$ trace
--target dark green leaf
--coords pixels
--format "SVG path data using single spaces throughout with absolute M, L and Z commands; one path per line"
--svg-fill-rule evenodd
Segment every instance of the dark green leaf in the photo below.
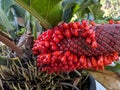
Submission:
M 74 6 L 72 7 L 71 7 L 68 9 L 64 10 L 62 17 L 62 19 L 63 21 L 68 23 L 71 19 L 73 15 L 73 10 Z
M 93 5 L 91 4 L 95 4 L 91 1 L 93 0 L 85 0 L 82 4 L 81 3 L 80 10 L 84 10 L 84 9 L 89 7 L 87 6 Z
M 62 4 L 63 8 L 70 8 L 71 6 L 76 4 L 81 5 L 82 4 L 84 0 L 64 0 Z
M 90 11 L 94 17 L 95 19 L 99 19 L 103 18 L 103 14 L 104 14 L 102 10 L 101 11 L 101 6 L 103 6 L 99 3 L 100 4 L 94 4 L 88 7 Z
M 88 19 L 88 16 L 90 12 L 88 8 L 84 8 L 86 9 L 80 9 L 79 12 L 76 13 L 79 18 L 83 18 L 86 19 L 84 18 Z M 87 15 L 87 16 L 86 17 L 86 15 Z
M 0 23 L 9 31 L 10 31 L 14 29 L 10 22 L 9 21 L 5 13 L 1 7 L 0 8 Z
M 58 24 L 61 20 L 62 18 L 62 9 L 61 0 L 26 0 L 28 1 L 22 0 L 23 2 L 27 4 L 27 5 L 33 9 L 41 16 L 46 20 L 53 26 Z M 18 1 L 22 1 L 20 0 L 15 0 Z
M 25 13 L 25 10 L 19 6 L 17 5 L 13 5 L 12 7 L 15 11 L 16 16 L 19 17 L 24 17 Z
M 91 0 L 96 4 L 101 0 Z
M 77 11 L 84 0 L 64 0 L 63 4 L 62 2 L 63 9 L 64 7 L 63 11 L 62 20 L 66 22 L 69 22 L 71 19 L 74 13 Z
M 120 73 L 120 64 L 116 64 L 115 66 L 106 66 L 105 69 L 108 70 L 118 73 Z

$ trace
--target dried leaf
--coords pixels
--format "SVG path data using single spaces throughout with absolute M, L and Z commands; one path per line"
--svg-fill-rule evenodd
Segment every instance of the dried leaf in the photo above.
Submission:
M 97 71 L 93 70 L 86 70 L 97 80 L 108 90 L 120 90 L 120 75 L 116 73 L 104 70 L 100 71 L 102 70 Z
M 0 77 L 1 77 L 6 80 L 9 80 L 13 78 L 14 77 L 10 77 L 14 75 L 14 72 L 8 68 L 2 65 L 0 65 Z
M 21 17 L 17 17 L 18 24 L 21 26 L 25 26 L 25 22 L 24 18 Z
M 11 41 L 7 38 L 1 35 L 0 36 L 0 41 L 7 45 L 9 47 L 13 50 L 19 55 L 22 55 L 23 54 L 23 50 L 21 49 L 17 46 Z
M 5 90 L 3 89 L 3 85 L 0 77 L 0 90 Z
M 27 43 L 29 43 L 30 46 L 32 45 L 26 40 L 33 41 L 33 36 L 28 34 L 24 34 L 20 38 L 17 46 L 16 46 L 21 47 Z M 30 40 L 29 39 L 30 39 Z M 31 40 L 32 39 L 32 40 Z M 28 44 L 27 45 L 28 45 Z
M 28 90 L 29 90 L 29 88 L 26 82 L 25 83 L 25 88 Z
M 74 86 L 77 86 L 81 79 L 82 78 L 76 78 L 73 83 Z
M 12 83 L 13 90 L 18 90 L 17 86 L 16 86 Z

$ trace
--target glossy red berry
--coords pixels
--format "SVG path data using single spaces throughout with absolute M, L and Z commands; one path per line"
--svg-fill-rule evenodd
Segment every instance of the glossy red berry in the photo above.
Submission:
M 96 69 L 98 69 L 97 61 L 93 56 L 91 59 L 92 66 Z
M 67 23 L 63 23 L 62 25 L 63 29 L 68 29 L 69 27 Z
M 75 23 L 73 23 L 72 26 L 73 29 L 78 29 L 77 24 Z
M 67 29 L 64 34 L 66 34 L 64 35 L 68 38 L 71 38 L 71 33 L 69 29 Z
M 110 19 L 109 22 L 109 24 L 114 24 L 114 20 L 112 19 Z

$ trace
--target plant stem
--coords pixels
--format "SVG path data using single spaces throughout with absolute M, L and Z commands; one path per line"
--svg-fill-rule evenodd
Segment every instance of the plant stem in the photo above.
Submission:
M 66 85 L 74 88 L 77 90 L 78 90 L 80 89 L 75 86 L 69 83 L 67 83 L 61 82 L 62 85 Z
M 5 37 L 11 41 L 12 41 L 12 37 L 11 39 L 8 34 L 4 32 L 0 29 L 0 35 L 4 36 Z
M 81 78 L 81 73 L 78 72 L 80 71 L 74 70 L 76 74 L 77 73 Z
M 5 37 L 1 35 L 0 36 L 0 41 L 7 45 L 9 47 L 13 50 L 19 55 L 22 55 L 23 54 L 23 50 L 16 46 L 13 42 L 9 40 Z
M 14 62 L 12 61 L 18 62 L 19 60 L 19 58 L 17 57 L 13 58 L 9 58 L 6 56 L 0 56 L 0 65 L 8 66 L 12 64 Z

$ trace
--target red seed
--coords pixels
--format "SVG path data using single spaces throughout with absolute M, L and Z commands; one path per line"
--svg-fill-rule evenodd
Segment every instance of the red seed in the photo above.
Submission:
M 64 67 L 64 71 L 68 71 L 69 69 L 69 68 L 66 64 Z
M 59 30 L 55 30 L 55 34 L 60 35 L 63 33 Z
M 109 56 L 111 55 L 107 56 L 107 60 L 110 62 L 107 64 L 111 64 L 112 62 L 111 56 Z
M 109 19 L 109 24 L 114 24 L 114 20 L 112 18 L 110 21 Z
M 40 59 L 44 59 L 46 55 L 44 53 L 43 55 L 39 55 L 38 58 Z
M 69 65 L 73 65 L 73 63 L 71 59 L 68 63 Z
M 80 22 L 75 22 L 78 28 L 79 26 L 80 28 Z
M 88 35 L 88 31 L 85 31 L 82 35 L 83 37 L 87 37 Z
M 88 68 L 92 68 L 92 65 L 90 59 L 87 59 L 87 66 Z
M 51 47 L 52 46 L 56 45 L 56 43 L 52 42 L 50 42 Z
M 95 48 L 97 47 L 97 42 L 96 41 L 92 41 L 92 46 L 90 47 Z
M 90 24 L 93 26 L 96 26 L 96 24 L 93 20 L 91 22 L 90 20 Z
M 91 43 L 91 39 L 92 38 L 88 37 L 87 36 L 86 43 L 90 44 Z
M 90 29 L 90 27 L 91 26 L 87 25 L 85 26 L 84 27 L 85 31 L 86 30 Z
M 59 49 L 58 48 L 56 45 L 54 45 L 50 48 L 55 51 Z
M 59 40 L 60 39 L 63 39 L 64 38 L 63 35 L 59 34 L 61 35 L 58 35 Z
M 68 29 L 69 27 L 67 23 L 63 23 L 62 25 L 63 29 Z
M 100 70 L 104 70 L 104 66 L 100 66 L 99 68 Z
M 91 59 L 92 66 L 96 69 L 99 68 L 97 66 L 97 62 L 95 58 L 93 56 Z
M 73 23 L 72 26 L 73 29 L 78 29 L 77 24 L 75 23 Z
M 72 34 L 77 37 L 79 34 L 77 30 L 73 30 L 75 31 L 72 31 Z
M 86 21 L 88 20 L 82 20 L 82 24 L 85 26 L 86 26 L 88 22 Z
M 103 61 L 105 66 L 109 64 L 110 64 L 110 62 L 106 56 L 104 56 L 104 60 Z
M 61 42 L 60 41 L 60 40 L 57 36 L 53 38 L 53 41 L 57 43 Z
M 61 62 L 66 62 L 66 56 L 64 56 L 61 58 Z
M 71 53 L 69 52 L 71 51 L 66 51 L 64 55 L 67 57 L 69 57 Z
M 78 59 L 76 55 L 73 55 L 74 61 L 72 62 L 77 63 L 78 61 Z
M 83 68 L 87 68 L 87 64 L 86 57 L 84 59 Z
M 40 63 L 38 61 L 37 63 L 37 67 L 40 67 Z
M 52 54 L 55 56 L 57 56 L 61 55 L 62 51 L 56 51 Z
M 47 64 L 48 63 L 47 59 L 43 59 L 42 62 L 42 64 Z
M 69 29 L 67 29 L 64 34 L 66 34 L 64 35 L 68 38 L 71 38 L 71 34 Z
M 45 44 L 46 47 L 50 47 L 50 43 L 46 41 Z
M 93 34 L 91 33 L 95 34 L 96 33 L 92 30 L 94 29 L 89 29 L 89 34 Z
M 91 38 L 95 38 L 95 31 L 93 31 L 90 36 Z
M 57 67 L 53 67 L 54 72 L 57 72 L 58 70 L 58 68 Z
M 71 60 L 72 62 L 73 58 L 73 54 L 69 54 L 71 55 L 68 57 L 68 60 Z
M 46 59 L 50 60 L 51 58 L 51 54 L 47 54 L 46 56 L 45 54 Z
M 103 62 L 103 56 L 100 56 L 98 59 L 98 64 L 97 62 L 98 67 L 100 67 L 104 65 Z
M 83 67 L 84 63 L 85 59 L 86 59 L 84 55 L 82 55 L 79 60 L 80 63 Z
M 52 56 L 51 60 L 50 58 L 51 62 L 50 63 L 54 64 L 56 62 L 57 58 L 56 56 Z M 54 66 L 54 65 L 53 64 L 53 66 Z
M 120 21 L 116 21 L 116 24 L 120 24 Z
M 33 51 L 33 54 L 37 55 L 39 53 L 37 51 Z
M 118 57 L 118 52 L 114 52 L 113 55 L 115 60 L 116 60 L 120 57 Z

